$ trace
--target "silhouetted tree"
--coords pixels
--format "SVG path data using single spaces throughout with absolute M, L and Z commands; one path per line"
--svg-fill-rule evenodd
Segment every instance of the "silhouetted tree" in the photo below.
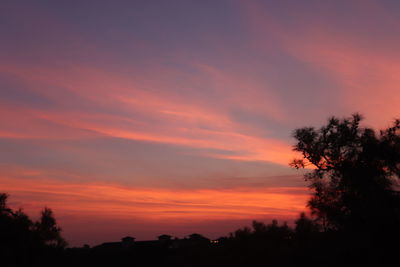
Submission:
M 300 215 L 300 219 L 299 217 L 295 222 L 295 231 L 296 235 L 301 236 L 308 236 L 311 234 L 320 232 L 319 231 L 319 225 L 315 223 L 315 221 L 310 218 L 309 219 L 303 211 Z
M 62 228 L 58 226 L 52 210 L 46 207 L 41 213 L 41 217 L 39 221 L 35 225 L 35 230 L 38 234 L 41 240 L 48 246 L 59 248 L 63 248 L 67 245 L 66 241 L 62 238 L 61 233 Z
M 358 113 L 349 118 L 341 119 L 333 117 L 329 119 L 327 125 L 317 129 L 310 127 L 295 130 L 294 135 L 297 142 L 293 149 L 302 154 L 303 158 L 294 160 L 291 165 L 296 168 L 310 167 L 312 169 L 305 177 L 314 193 L 308 203 L 312 213 L 325 231 L 336 231 L 335 238 L 341 235 L 346 241 L 340 245 L 356 248 L 377 246 L 383 247 L 389 244 L 388 239 L 396 240 L 399 236 L 398 224 L 400 226 L 400 198 L 396 186 L 399 180 L 400 172 L 400 120 L 396 120 L 391 128 L 376 133 L 373 129 L 360 126 L 362 118 Z
M 66 243 L 60 234 L 61 228 L 57 226 L 56 221 L 51 210 L 46 207 L 42 212 L 39 222 L 33 222 L 28 215 L 24 213 L 22 209 L 14 210 L 7 205 L 8 195 L 4 193 L 0 193 L 0 259 L 1 257 L 0 266 L 54 266 L 56 260 L 60 260 L 63 251 L 59 249 L 65 247 Z
M 12 213 L 10 208 L 9 208 L 7 204 L 8 196 L 6 193 L 0 193 L 0 214 L 5 215 L 9 214 L 8 215 Z
M 309 203 L 312 212 L 318 218 L 325 228 L 338 229 L 356 224 L 357 226 L 378 215 L 381 219 L 398 215 L 394 203 L 398 204 L 398 198 L 393 186 L 400 173 L 400 120 L 396 121 L 393 127 L 383 131 L 378 136 L 371 128 L 364 128 L 360 127 L 361 115 L 355 114 L 351 118 L 342 120 L 332 117 L 327 125 L 317 130 L 311 127 L 296 130 L 294 136 L 298 142 L 293 149 L 302 153 L 304 159 L 296 159 L 291 163 L 296 169 L 311 165 L 314 170 L 305 177 L 311 183 L 310 187 L 315 191 Z
M 25 213 L 21 209 L 14 211 L 7 206 L 8 195 L 4 193 L 0 193 L 0 241 L 2 245 L 11 248 L 21 246 L 25 246 L 30 243 L 31 239 L 31 228 L 33 223 Z

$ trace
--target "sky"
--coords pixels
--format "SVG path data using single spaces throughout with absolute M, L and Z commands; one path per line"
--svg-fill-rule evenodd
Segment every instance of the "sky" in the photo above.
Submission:
M 0 16 L 0 191 L 10 194 L 10 207 L 21 208 L 35 219 L 44 206 L 52 208 L 70 246 L 94 245 L 107 241 L 116 241 L 127 234 L 141 240 L 154 239 L 163 233 L 181 237 L 197 232 L 211 238 L 219 237 L 257 220 L 268 222 L 274 218 L 291 223 L 305 209 L 309 193 L 302 176 L 304 172 L 291 169 L 287 164 L 297 156 L 292 150 L 295 141 L 291 136 L 294 129 L 307 126 L 319 127 L 331 116 L 343 117 L 358 112 L 365 116 L 365 125 L 378 129 L 386 127 L 399 115 L 400 55 L 400 1 L 227 1 L 175 1 L 1 1 Z

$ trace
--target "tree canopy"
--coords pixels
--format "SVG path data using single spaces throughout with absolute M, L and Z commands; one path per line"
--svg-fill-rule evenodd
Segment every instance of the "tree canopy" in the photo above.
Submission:
M 32 262 L 41 262 L 44 264 L 45 259 L 49 262 L 51 262 L 49 251 L 57 251 L 64 248 L 67 244 L 61 235 L 61 228 L 58 226 L 52 210 L 48 208 L 43 209 L 40 219 L 36 222 L 32 221 L 27 214 L 24 213 L 22 209 L 14 210 L 8 206 L 8 195 L 4 193 L 0 193 L 0 255 L 2 259 L 0 265 L 9 266 L 32 266 Z
M 361 126 L 362 116 L 355 113 L 351 118 L 340 119 L 333 117 L 329 119 L 327 125 L 320 128 L 308 127 L 296 129 L 293 135 L 297 142 L 293 148 L 302 154 L 302 158 L 293 160 L 291 166 L 298 168 L 309 168 L 313 170 L 304 176 L 310 183 L 313 194 L 308 203 L 312 213 L 322 225 L 325 230 L 349 230 L 360 229 L 364 227 L 370 228 L 391 226 L 391 229 L 400 222 L 400 207 L 399 194 L 397 190 L 400 174 L 400 120 L 395 120 L 392 126 L 384 130 L 377 132 L 370 128 Z

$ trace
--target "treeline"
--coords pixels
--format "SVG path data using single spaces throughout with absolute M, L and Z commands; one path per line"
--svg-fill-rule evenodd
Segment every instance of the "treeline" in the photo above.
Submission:
M 33 222 L 20 211 L 13 211 L 3 205 L 1 211 L 0 223 L 1 227 L 1 266 L 74 266 L 78 267 L 91 266 L 141 266 L 236 266 L 240 267 L 251 266 L 388 266 L 393 260 L 397 260 L 398 246 L 391 241 L 397 241 L 399 236 L 397 229 L 391 229 L 392 237 L 383 236 L 377 241 L 374 236 L 376 230 L 364 232 L 364 236 L 342 232 L 338 230 L 323 230 L 322 225 L 315 220 L 302 213 L 293 226 L 273 220 L 270 224 L 254 221 L 250 227 L 244 227 L 216 240 L 210 240 L 200 235 L 196 234 L 184 239 L 169 239 L 145 245 L 140 244 L 118 249 L 113 249 L 98 247 L 65 248 L 66 243 L 60 235 L 60 228 L 56 225 L 55 220 L 48 208 L 43 210 L 40 221 Z M 387 228 L 381 232 L 388 232 Z
M 9 196 L 4 193 L 0 193 L 0 258 L 1 256 L 0 266 L 29 266 L 34 263 L 39 263 L 51 255 L 56 256 L 62 254 L 63 250 L 67 244 L 61 235 L 61 228 L 57 225 L 56 220 L 51 209 L 45 207 L 41 212 L 40 217 L 38 221 L 31 220 L 28 215 L 24 213 L 22 209 L 14 210 L 9 207 L 7 201 Z

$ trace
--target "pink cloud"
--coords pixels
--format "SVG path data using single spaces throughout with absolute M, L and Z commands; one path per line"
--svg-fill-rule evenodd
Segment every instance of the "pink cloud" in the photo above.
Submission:
M 239 160 L 269 161 L 286 165 L 293 156 L 290 145 L 282 141 L 258 136 L 257 129 L 244 126 L 237 122 L 230 116 L 228 106 L 236 107 L 239 103 L 250 108 L 254 108 L 278 118 L 282 118 L 279 109 L 272 97 L 264 100 L 270 101 L 271 105 L 256 105 L 257 92 L 262 91 L 250 83 L 232 80 L 220 71 L 208 67 L 206 73 L 211 76 L 216 84 L 216 90 L 222 90 L 227 99 L 218 99 L 219 105 L 205 105 L 187 97 L 183 98 L 176 92 L 169 90 L 159 90 L 163 85 L 150 82 L 158 91 L 140 89 L 140 85 L 131 79 L 110 73 L 90 68 L 76 68 L 59 72 L 47 69 L 16 68 L 2 68 L 7 72 L 20 77 L 27 83 L 33 83 L 40 93 L 57 102 L 63 101 L 57 94 L 48 89 L 42 89 L 41 85 L 61 87 L 65 88 L 96 105 L 101 110 L 97 111 L 54 110 L 48 111 L 37 108 L 21 108 L 17 110 L 10 108 L 3 111 L 10 122 L 2 133 L 3 137 L 35 138 L 68 139 L 80 134 L 85 137 L 93 133 L 95 137 L 99 135 L 149 142 L 153 142 L 200 148 L 215 149 L 229 151 L 234 155 L 214 154 L 207 154 L 207 156 Z M 102 112 L 101 108 L 115 109 L 121 115 L 112 115 Z M 29 131 L 25 132 L 19 127 L 13 124 L 29 126 Z M 247 86 L 247 94 L 240 91 Z M 45 121 L 53 123 L 51 125 L 43 125 Z M 228 89 L 236 84 L 238 89 Z M 174 86 L 170 83 L 167 88 Z M 240 101 L 247 98 L 246 102 Z M 270 107 L 266 109 L 261 107 Z M 250 102 L 254 103 L 253 107 Z
M 353 18 L 359 16 L 363 19 L 368 16 L 369 20 L 357 20 L 357 26 L 349 25 L 349 29 L 340 28 L 338 21 L 330 21 L 321 13 L 311 13 L 306 17 L 304 13 L 289 9 L 290 18 L 288 22 L 282 23 L 281 18 L 271 12 L 264 7 L 254 3 L 247 3 L 243 4 L 249 23 L 249 29 L 253 34 L 253 44 L 260 52 L 264 50 L 271 38 L 279 44 L 279 48 L 294 58 L 306 64 L 314 70 L 319 77 L 325 77 L 331 80 L 332 90 L 334 83 L 334 93 L 338 98 L 334 100 L 337 105 L 336 113 L 327 115 L 347 115 L 353 112 L 360 112 L 365 115 L 369 123 L 376 127 L 386 127 L 386 123 L 399 115 L 397 104 L 400 100 L 399 88 L 400 84 L 400 78 L 398 74 L 400 67 L 399 61 L 400 53 L 397 47 L 400 43 L 399 35 L 395 33 L 399 23 L 390 12 L 377 3 L 369 2 L 369 1 L 355 7 L 350 5 L 349 8 L 354 8 Z M 333 10 L 329 12 L 325 10 L 325 16 L 332 16 Z M 324 107 L 320 107 L 321 114 L 325 113 Z M 366 34 L 364 29 L 370 27 L 370 31 Z M 321 92 L 328 90 L 327 88 L 319 88 Z M 343 18 L 342 21 L 352 21 L 347 18 Z M 377 38 L 370 38 L 378 34 Z M 379 20 L 379 24 L 374 22 Z

